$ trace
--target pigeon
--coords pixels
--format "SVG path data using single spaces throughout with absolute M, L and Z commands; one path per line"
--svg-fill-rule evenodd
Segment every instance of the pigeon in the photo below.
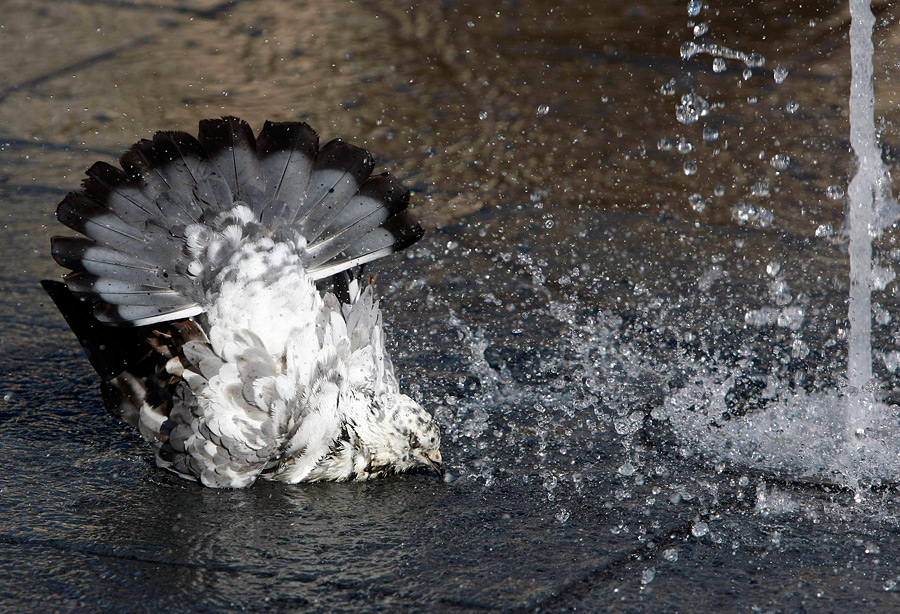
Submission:
M 213 488 L 247 487 L 260 478 L 288 483 L 365 480 L 424 467 L 443 475 L 439 429 L 431 414 L 401 391 L 385 346 L 383 321 L 372 278 L 363 278 L 363 265 L 413 245 L 424 233 L 409 209 L 409 191 L 389 173 L 375 174 L 371 153 L 337 138 L 320 147 L 318 134 L 304 122 L 266 122 L 257 137 L 247 123 L 235 117 L 201 120 L 197 138 L 185 132 L 160 132 L 136 144 L 120 158 L 121 169 L 99 161 L 88 170 L 80 191 L 69 193 L 57 208 L 58 221 L 82 236 L 55 236 L 51 241 L 52 257 L 68 271 L 61 281 L 42 281 L 100 376 L 104 406 L 114 416 L 135 428 L 152 447 L 158 466 Z

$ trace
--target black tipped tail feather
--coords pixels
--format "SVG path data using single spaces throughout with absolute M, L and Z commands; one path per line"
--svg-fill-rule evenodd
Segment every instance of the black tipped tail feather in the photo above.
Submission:
M 247 123 L 233 117 L 201 121 L 198 139 L 184 132 L 158 132 L 153 139 L 140 141 L 121 157 L 122 170 L 99 161 L 89 169 L 81 191 L 67 195 L 57 210 L 58 220 L 83 236 L 52 238 L 52 253 L 57 262 L 71 271 L 65 277 L 65 293 L 50 283 L 43 284 L 65 314 L 76 306 L 79 321 L 95 321 L 114 326 L 144 326 L 186 319 L 204 312 L 203 291 L 197 272 L 205 263 L 192 262 L 191 242 L 240 204 L 249 209 L 261 230 L 280 237 L 286 230 L 299 233 L 307 240 L 306 268 L 315 280 L 324 280 L 409 246 L 423 236 L 422 228 L 408 209 L 409 193 L 397 180 L 386 174 L 371 176 L 375 163 L 366 150 L 335 139 L 320 148 L 317 134 L 305 122 L 266 123 L 257 139 Z M 67 314 L 67 319 L 81 339 L 81 334 Z

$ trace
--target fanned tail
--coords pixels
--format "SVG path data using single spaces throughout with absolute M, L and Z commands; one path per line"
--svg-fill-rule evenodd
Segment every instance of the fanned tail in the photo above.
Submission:
M 276 241 L 300 234 L 307 246 L 300 259 L 313 279 L 323 280 L 398 251 L 417 241 L 424 232 L 408 209 L 409 193 L 397 180 L 385 174 L 370 177 L 375 164 L 370 153 L 337 139 L 319 147 L 317 134 L 302 122 L 266 122 L 257 140 L 247 123 L 233 117 L 201 121 L 198 139 L 184 132 L 161 132 L 134 145 L 121 159 L 122 170 L 99 161 L 89 169 L 81 191 L 69 194 L 58 207 L 58 220 L 83 236 L 52 238 L 52 253 L 57 262 L 72 271 L 64 277 L 68 292 L 76 299 L 88 302 L 97 321 L 116 326 L 140 326 L 189 318 L 205 311 L 205 284 L 245 239 L 269 235 Z

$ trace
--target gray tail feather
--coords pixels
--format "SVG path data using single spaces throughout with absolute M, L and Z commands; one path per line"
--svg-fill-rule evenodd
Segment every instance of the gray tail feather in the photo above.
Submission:
M 373 157 L 365 150 L 336 139 L 319 148 L 317 133 L 302 122 L 266 122 L 257 139 L 247 123 L 233 117 L 201 121 L 198 139 L 184 132 L 158 132 L 153 139 L 140 141 L 121 157 L 122 170 L 98 161 L 89 170 L 80 192 L 68 194 L 56 211 L 59 221 L 84 236 L 52 238 L 52 253 L 57 262 L 72 271 L 65 277 L 68 292 L 92 306 L 95 319 L 115 326 L 140 326 L 192 317 L 202 312 L 199 292 L 189 271 L 186 228 L 194 224 L 211 225 L 217 216 L 242 202 L 254 212 L 261 226 L 274 234 L 291 227 L 307 239 L 308 271 L 318 281 L 403 249 L 418 240 L 424 232 L 414 216 L 408 212 L 409 191 L 387 173 L 370 177 L 374 166 Z

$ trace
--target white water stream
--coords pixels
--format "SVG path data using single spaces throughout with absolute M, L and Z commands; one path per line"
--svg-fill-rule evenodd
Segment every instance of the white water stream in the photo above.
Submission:
M 850 266 L 849 320 L 850 326 L 847 369 L 848 393 L 847 425 L 849 438 L 861 437 L 871 425 L 871 415 L 874 409 L 874 397 L 870 384 L 873 376 L 871 338 L 872 306 L 871 300 L 872 258 L 872 238 L 879 228 L 876 222 L 876 200 L 885 190 L 885 170 L 882 162 L 875 129 L 873 68 L 874 48 L 872 37 L 875 21 L 868 0 L 850 0 L 851 24 L 850 32 L 852 75 L 849 106 L 851 131 L 850 140 L 859 167 L 849 187 L 849 204 L 847 220 L 850 240 L 849 248 Z

